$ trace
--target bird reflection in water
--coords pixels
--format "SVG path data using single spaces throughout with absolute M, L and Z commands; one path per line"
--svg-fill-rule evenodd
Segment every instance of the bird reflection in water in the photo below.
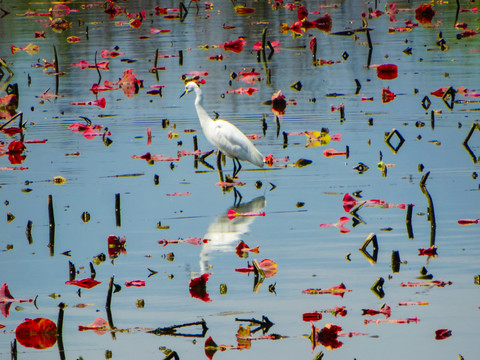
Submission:
M 210 225 L 207 232 L 204 237 L 211 240 L 202 246 L 200 257 L 200 265 L 201 273 L 209 272 L 209 263 L 212 252 L 234 252 L 236 246 L 242 235 L 249 232 L 250 225 L 255 221 L 256 217 L 237 217 L 230 220 L 227 215 L 229 209 L 217 217 Z M 266 198 L 262 196 L 254 199 L 247 203 L 243 203 L 233 206 L 232 209 L 240 213 L 251 212 L 256 213 L 262 211 L 266 205 Z

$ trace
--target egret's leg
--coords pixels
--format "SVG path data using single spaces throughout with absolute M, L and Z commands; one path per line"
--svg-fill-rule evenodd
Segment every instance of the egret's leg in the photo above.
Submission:
M 233 158 L 234 169 L 233 174 L 233 178 L 236 178 L 237 175 L 240 171 L 242 167 L 240 162 L 237 158 Z M 238 168 L 237 170 L 236 164 L 237 162 L 238 166 Z M 236 159 L 236 162 L 235 161 Z
M 221 162 L 222 156 L 222 154 L 220 150 L 218 150 L 217 157 L 217 168 L 219 176 L 219 178 L 220 182 L 224 182 L 224 178 L 222 168 Z

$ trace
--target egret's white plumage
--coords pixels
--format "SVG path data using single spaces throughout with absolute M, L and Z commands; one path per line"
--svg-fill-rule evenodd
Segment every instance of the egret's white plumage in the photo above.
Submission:
M 234 170 L 234 177 L 241 169 L 240 161 L 247 161 L 259 167 L 263 167 L 264 163 L 264 157 L 247 137 L 234 125 L 224 120 L 220 119 L 213 120 L 207 113 L 203 107 L 203 96 L 202 91 L 198 85 L 193 81 L 186 84 L 184 93 L 180 97 L 193 91 L 195 91 L 196 96 L 195 105 L 198 117 L 204 134 L 208 141 L 215 146 L 226 155 L 234 160 L 234 168 L 236 159 L 239 166 L 238 172 Z

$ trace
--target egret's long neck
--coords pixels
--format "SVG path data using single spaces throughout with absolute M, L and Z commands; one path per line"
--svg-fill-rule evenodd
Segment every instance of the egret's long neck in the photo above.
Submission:
M 203 107 L 203 95 L 199 89 L 195 89 L 196 95 L 195 105 L 197 112 L 198 117 L 200 121 L 202 128 L 204 128 L 208 122 L 212 120 L 206 111 Z

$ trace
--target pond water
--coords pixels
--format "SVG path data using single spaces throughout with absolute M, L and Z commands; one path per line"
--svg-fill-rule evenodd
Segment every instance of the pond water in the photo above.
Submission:
M 335 1 L 302 1 L 311 22 L 329 13 L 332 24 L 330 33 L 314 27 L 296 37 L 290 29 L 282 34 L 282 22 L 290 26 L 298 20 L 298 2 L 292 8 L 272 1 L 248 1 L 249 14 L 235 13 L 234 2 L 212 1 L 213 9 L 194 1 L 184 19 L 168 19 L 154 7 L 169 8 L 167 15 L 178 14 L 178 2 L 127 1 L 116 3 L 118 14 L 111 19 L 102 3 L 68 2 L 68 8 L 78 10 L 62 17 L 72 25 L 63 32 L 53 32 L 47 12 L 58 2 L 3 1 L 0 7 L 10 13 L 0 19 L 0 57 L 4 62 L 0 96 L 7 96 L 7 85 L 18 85 L 18 106 L 1 113 L 0 127 L 17 112 L 23 112 L 24 159 L 6 150 L 22 136 L 0 133 L 3 151 L 0 160 L 0 282 L 7 284 L 13 297 L 36 302 L 2 303 L 0 357 L 7 358 L 17 337 L 18 359 L 180 358 L 184 359 L 273 357 L 280 359 L 303 358 L 354 359 L 475 358 L 479 315 L 479 224 L 461 226 L 459 219 L 478 219 L 480 135 L 477 95 L 480 58 L 480 45 L 477 36 L 458 38 L 463 29 L 454 25 L 465 22 L 468 30 L 480 27 L 474 1 L 460 1 L 461 13 L 454 2 L 432 2 L 435 14 L 431 20 L 414 15 L 421 2 L 399 0 L 393 13 L 374 16 L 375 2 Z M 237 192 L 219 187 L 215 153 L 204 158 L 211 168 L 189 156 L 151 163 L 137 157 L 147 153 L 176 158 L 178 151 L 194 152 L 194 136 L 202 153 L 213 150 L 201 131 L 191 94 L 178 99 L 184 90 L 183 74 L 206 72 L 202 86 L 206 111 L 236 124 L 244 133 L 260 135 L 253 143 L 264 154 L 281 160 L 263 171 L 244 161 Z M 17 329 L 25 319 L 47 318 L 57 324 L 63 318 L 62 332 L 41 344 L 35 334 L 29 333 L 30 347 Z M 234 270 L 248 267 L 255 260 L 271 259 L 277 266 L 277 274 L 264 278 Z M 84 123 L 83 116 L 108 129 L 109 135 L 88 138 L 68 127 L 77 122 Z M 277 116 L 266 102 L 280 89 L 288 102 L 285 113 Z M 332 141 L 312 147 L 303 132 L 318 131 L 327 127 Z M 203 299 L 191 295 L 190 280 L 210 273 Z M 266 41 L 281 43 L 277 52 L 266 49 L 265 60 L 254 48 L 266 28 Z M 177 328 L 175 333 L 157 335 L 147 330 L 203 321 L 209 329 L 203 333 L 200 325 Z M 124 249 L 115 257 L 109 257 L 108 235 L 127 238 Z M 377 65 L 396 64 L 399 75 L 388 81 L 377 77 Z M 91 265 L 100 284 L 87 290 L 65 282 L 91 278 Z M 191 236 L 210 240 L 202 245 L 157 243 L 161 240 L 187 239 Z M 332 323 L 341 327 L 340 344 L 319 330 Z M 124 88 L 92 94 L 92 84 L 111 82 L 116 89 L 121 78 Z M 320 312 L 324 318 L 313 323 L 318 341 L 312 351 L 312 324 L 302 314 Z M 241 258 L 234 252 L 239 240 L 260 251 Z M 391 317 L 363 315 L 362 309 L 380 310 L 384 303 L 391 307 Z M 346 293 L 306 294 L 307 289 L 328 289 L 343 283 Z M 97 317 L 109 321 L 103 330 L 79 331 L 79 326 L 91 325 Z M 247 42 L 239 53 L 217 46 L 241 38 Z M 129 68 L 142 83 L 137 92 L 126 89 L 134 83 L 123 75 Z M 105 307 L 111 278 L 122 290 L 112 293 L 110 309 Z M 238 326 L 251 326 L 250 338 L 237 341 Z M 324 64 L 312 64 L 311 37 L 317 38 L 317 56 Z M 34 67 L 53 60 L 57 52 L 59 77 L 53 68 Z M 354 208 L 344 210 L 344 195 L 356 194 Z M 364 252 L 358 251 L 372 232 L 377 238 L 376 252 L 371 241 Z M 39 46 L 39 52 L 11 51 L 12 45 L 21 49 L 31 43 Z M 257 71 L 256 82 L 243 82 L 241 72 Z M 430 93 L 452 87 L 456 96 L 437 97 Z M 260 328 L 246 319 L 262 320 L 263 315 L 274 324 Z M 255 86 L 256 90 L 251 96 L 226 91 Z M 435 244 L 437 256 L 419 256 L 419 251 Z M 229 209 L 263 216 L 226 217 Z M 144 11 L 137 29 L 127 15 Z M 366 14 L 372 46 L 370 51 L 361 13 Z M 95 101 L 104 97 L 106 107 L 70 103 Z M 324 156 L 326 148 L 344 152 L 348 146 L 348 155 Z M 407 228 L 407 204 L 412 204 L 411 237 Z M 381 101 L 383 88 L 397 95 L 388 102 Z M 49 227 L 49 196 L 51 195 L 55 226 Z M 436 330 L 449 329 L 452 335 L 436 340 Z M 101 58 L 102 50 L 124 53 L 117 57 Z M 94 64 L 109 60 L 109 70 L 97 70 Z M 131 280 L 145 280 L 144 287 L 125 286 Z M 346 316 L 331 314 L 331 309 L 345 306 Z M 396 129 L 403 143 L 393 134 L 390 147 L 384 139 Z M 229 158 L 222 167 L 226 175 L 233 171 Z M 72 67 L 83 59 L 94 68 Z M 219 346 L 204 351 L 209 337 Z M 300 158 L 312 161 L 308 166 L 295 166 Z M 30 243 L 25 233 L 29 220 L 32 224 Z M 344 226 L 319 227 L 336 223 L 345 216 Z M 146 93 L 161 85 L 161 96 Z M 54 184 L 54 176 L 66 178 L 66 183 Z M 166 68 L 153 73 L 157 48 L 157 66 Z M 398 251 L 399 270 L 391 258 Z M 387 4 L 379 1 L 376 7 L 384 12 Z M 333 34 L 354 29 L 350 36 Z M 2 129 L 19 126 L 17 119 Z M 222 54 L 223 61 L 209 59 Z M 81 220 L 86 211 L 90 221 Z M 76 268 L 70 275 L 69 262 Z

